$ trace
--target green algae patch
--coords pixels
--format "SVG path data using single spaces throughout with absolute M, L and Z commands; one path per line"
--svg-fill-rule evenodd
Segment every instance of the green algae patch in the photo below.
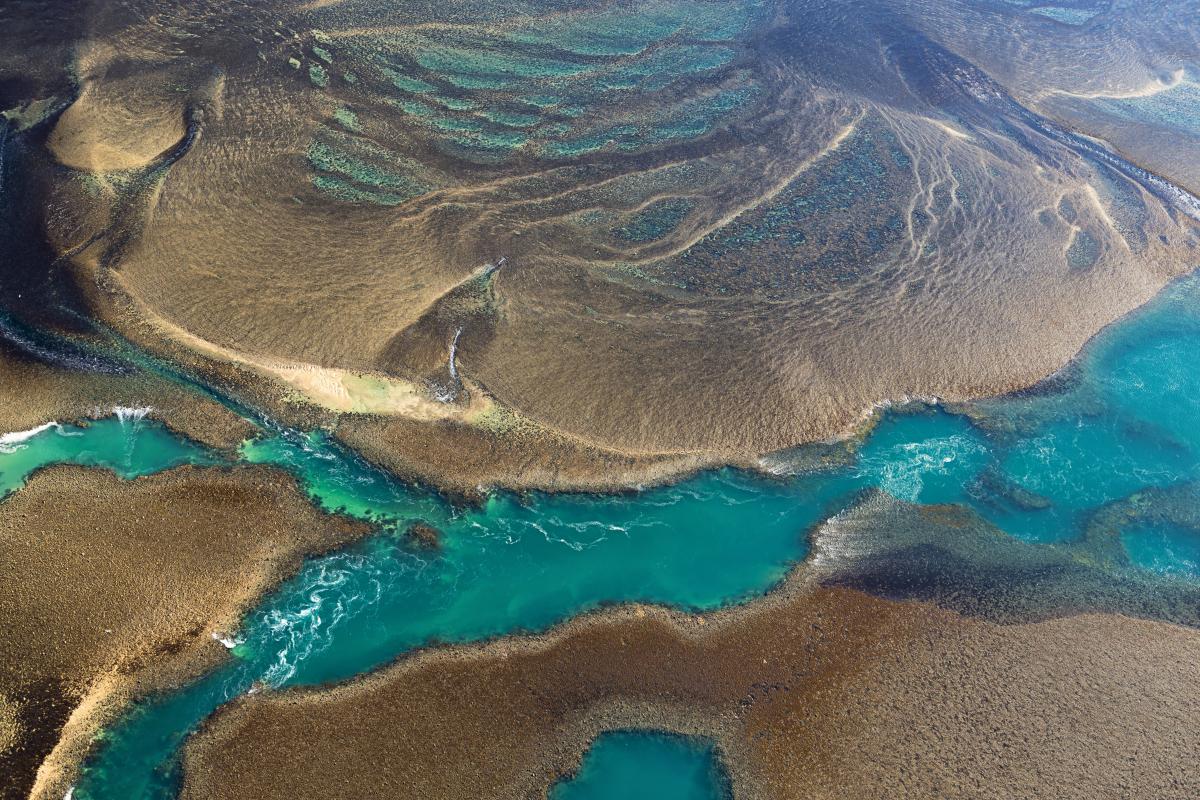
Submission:
M 404 203 L 414 195 L 402 195 L 372 191 L 359 187 L 340 177 L 327 175 L 316 175 L 311 178 L 312 185 L 324 194 L 338 201 L 354 204 L 361 203 L 369 203 L 387 206 L 394 206 Z
M 362 126 L 357 114 L 353 111 L 344 107 L 336 110 L 333 114 L 333 119 L 346 130 L 357 133 L 362 132 Z
M 524 148 L 543 158 L 571 159 L 608 151 L 631 153 L 701 137 L 720 126 L 720 118 L 735 111 L 736 94 L 724 105 L 703 87 L 716 73 L 737 61 L 739 50 L 731 34 L 744 32 L 751 21 L 762 18 L 761 4 L 654 2 L 644 5 L 532 17 L 495 27 L 452 26 L 435 32 L 416 30 L 394 35 L 366 35 L 352 48 L 375 71 L 382 99 L 422 123 L 435 147 L 445 154 L 472 163 L 500 164 Z M 666 98 L 666 105 L 644 101 L 645 96 L 670 87 L 678 88 L 678 99 Z M 680 107 L 698 92 L 706 93 L 709 105 Z M 489 125 L 479 126 L 446 112 L 468 112 Z M 389 96 L 388 85 L 404 94 L 422 98 Z M 744 84 L 753 81 L 744 70 L 736 80 Z M 605 129 L 589 122 L 602 119 L 609 123 Z M 527 133 L 520 137 L 504 135 L 505 130 Z
M 432 188 L 408 175 L 391 171 L 339 149 L 323 141 L 315 140 L 309 146 L 308 159 L 311 166 L 320 173 L 312 177 L 312 182 L 315 187 L 333 198 L 347 202 L 373 202 L 385 205 L 397 205 L 426 193 Z
M 479 108 L 479 102 L 465 98 L 440 95 L 433 95 L 430 99 L 451 110 L 458 111 L 469 111 Z
M 439 130 L 458 133 L 467 132 L 480 132 L 485 129 L 483 123 L 474 120 L 455 117 L 433 117 L 428 120 L 428 124 Z
M 532 95 L 517 98 L 519 102 L 538 108 L 543 109 L 553 108 L 562 102 L 562 98 L 551 95 Z
M 407 93 L 420 94 L 434 93 L 437 88 L 432 84 L 420 79 L 412 77 L 398 71 L 386 67 L 380 69 L 395 88 Z
M 315 174 L 309 179 L 314 188 L 331 199 L 349 203 L 371 203 L 390 206 L 398 205 L 454 182 L 448 176 L 413 159 L 386 148 L 359 134 L 361 123 L 350 109 L 339 109 L 332 120 L 338 125 L 318 128 L 306 152 L 307 163 Z
M 536 125 L 541 119 L 541 115 L 500 110 L 490 110 L 479 111 L 479 115 L 491 122 L 509 127 L 524 128 Z
M 695 206 L 691 201 L 685 198 L 671 198 L 656 202 L 634 215 L 629 221 L 614 231 L 614 235 L 623 240 L 640 243 L 653 241 L 661 239 L 677 228 Z
M 600 76 L 600 81 L 606 81 L 615 88 L 623 88 L 634 84 L 644 90 L 660 90 L 679 79 L 709 72 L 726 66 L 736 58 L 736 51 L 730 47 L 719 45 L 678 44 L 663 47 L 629 63 L 617 66 Z
M 565 122 L 550 122 L 539 127 L 537 133 L 543 137 L 560 137 L 569 133 L 572 129 L 570 124 Z
M 577 76 L 590 70 L 589 65 L 580 63 L 492 50 L 436 46 L 419 52 L 415 60 L 424 68 L 450 76 L 481 77 L 502 76 L 506 78 L 559 78 Z
M 432 107 L 424 103 L 412 100 L 395 100 L 393 99 L 388 101 L 392 106 L 411 116 L 417 117 L 428 118 L 435 116 L 438 112 Z
M 542 20 L 507 34 L 507 38 L 516 43 L 552 47 L 582 56 L 627 56 L 639 54 L 652 44 L 677 32 L 683 25 L 682 15 L 673 15 L 652 10 L 621 8 L 594 13 Z M 652 9 L 655 4 L 646 4 Z

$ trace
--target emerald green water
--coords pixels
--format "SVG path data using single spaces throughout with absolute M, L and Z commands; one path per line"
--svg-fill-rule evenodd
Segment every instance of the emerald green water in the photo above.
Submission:
M 619 731 L 599 735 L 585 755 L 577 774 L 554 785 L 548 795 L 549 800 L 709 800 L 723 800 L 729 796 L 729 784 L 710 742 L 701 739 L 644 731 Z
M 404 483 L 371 467 L 322 433 L 289 431 L 261 420 L 262 436 L 242 446 L 240 460 L 287 468 L 321 506 L 373 522 L 381 532 L 350 548 L 310 561 L 226 637 L 234 658 L 205 678 L 174 693 L 140 702 L 99 741 L 74 792 L 75 798 L 158 798 L 174 796 L 177 754 L 185 736 L 220 705 L 243 693 L 344 679 L 382 665 L 415 648 L 443 642 L 468 642 L 546 627 L 607 603 L 641 601 L 705 611 L 755 598 L 778 583 L 808 552 L 807 530 L 856 502 L 861 490 L 874 486 L 908 502 L 964 505 L 1017 539 L 1092 558 L 1088 526 L 1098 513 L 1149 489 L 1191 486 L 1200 476 L 1200 347 L 1200 280 L 1191 277 L 1170 287 L 1151 305 L 1100 335 L 1069 370 L 1032 392 L 949 409 L 916 403 L 884 412 L 872 433 L 857 448 L 848 443 L 809 447 L 763 459 L 777 480 L 727 469 L 704 473 L 676 485 L 617 495 L 494 492 L 479 507 L 455 507 L 431 490 Z M 129 412 L 82 427 L 57 425 L 0 440 L 0 489 L 10 492 L 40 465 L 67 462 L 107 467 L 126 477 L 184 463 L 216 463 L 218 458 Z M 1131 517 L 1118 538 L 1125 556 L 1111 569 L 1159 581 L 1195 581 L 1200 518 L 1177 511 Z M 430 551 L 408 541 L 404 531 L 418 520 L 442 531 L 442 549 Z

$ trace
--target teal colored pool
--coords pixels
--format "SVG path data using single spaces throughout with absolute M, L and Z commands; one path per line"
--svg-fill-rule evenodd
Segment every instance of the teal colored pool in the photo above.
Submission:
M 1195 135 L 1200 131 L 1200 71 L 1193 67 L 1163 80 L 1167 87 L 1160 91 L 1142 96 L 1110 99 L 1102 98 L 1096 100 L 1097 105 L 1115 115 L 1135 123 L 1148 121 L 1178 130 L 1182 133 Z
M 160 798 L 174 795 L 176 756 L 185 736 L 222 703 L 247 692 L 344 679 L 380 666 L 417 647 L 539 630 L 603 604 L 640 601 L 704 611 L 754 599 L 778 583 L 807 554 L 810 528 L 856 502 L 861 491 L 874 486 L 911 503 L 964 505 L 1019 540 L 1083 552 L 1086 527 L 1099 511 L 1143 490 L 1186 486 L 1200 478 L 1200 363 L 1200 280 L 1191 277 L 1171 286 L 1151 305 L 1100 335 L 1065 373 L 1028 392 L 954 408 L 914 404 L 885 412 L 864 442 L 813 446 L 763 460 L 776 479 L 726 469 L 704 473 L 672 486 L 614 495 L 495 492 L 478 507 L 457 507 L 425 488 L 406 484 L 370 466 L 321 432 L 302 433 L 265 424 L 262 436 L 242 446 L 240 460 L 289 469 L 321 506 L 373 522 L 381 533 L 343 551 L 311 560 L 225 638 L 234 658 L 215 672 L 171 695 L 139 703 L 98 742 L 75 791 L 75 798 Z M 81 426 L 53 426 L 0 439 L 0 491 L 12 491 L 37 467 L 63 462 L 107 467 L 128 478 L 184 463 L 215 463 L 220 459 L 135 413 Z M 1168 525 L 1144 514 L 1120 533 L 1125 561 L 1113 567 L 1154 580 L 1194 580 L 1200 530 L 1174 516 Z M 441 531 L 441 549 L 427 549 L 405 535 L 416 521 Z
M 549 800 L 712 800 L 724 800 L 730 796 L 728 780 L 711 743 L 703 739 L 645 731 L 620 731 L 599 735 L 585 755 L 577 774 L 554 785 L 548 796 Z

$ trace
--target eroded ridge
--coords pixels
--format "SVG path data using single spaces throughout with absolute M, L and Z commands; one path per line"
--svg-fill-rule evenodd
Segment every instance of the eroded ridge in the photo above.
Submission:
M 1007 3 L 950 3 L 943 9 L 876 1 L 852 14 L 818 2 L 662 2 L 634 4 L 475 4 L 437 9 L 345 2 L 246 8 L 142 3 L 156 13 L 128 16 L 97 8 L 72 64 L 71 91 L 54 106 L 22 105 L 7 136 L 45 141 L 28 171 L 57 212 L 40 222 L 93 308 L 128 337 L 235 382 L 283 415 L 336 415 L 345 434 L 381 461 L 421 461 L 412 423 L 456 427 L 501 478 L 555 481 L 546 471 L 521 477 L 504 455 L 507 439 L 573 465 L 557 481 L 587 483 L 584 473 L 631 463 L 630 474 L 753 458 L 768 450 L 843 433 L 875 402 L 909 396 L 961 398 L 1029 384 L 1057 368 L 1099 327 L 1137 304 L 1194 262 L 1197 203 L 1182 170 L 1067 129 L 1081 118 L 1061 103 L 1134 103 L 1118 110 L 1173 128 L 1190 124 L 1170 109 L 1135 104 L 1188 90 L 1197 36 L 1168 3 L 1144 10 L 1104 9 L 1074 21 Z M 1063 66 L 1098 53 L 1101 27 L 1108 50 L 1095 69 L 1118 88 L 1109 92 Z M 1021 54 L 1000 61 L 996 39 L 1011 28 L 1020 34 Z M 504 257 L 508 265 L 475 291 L 477 269 Z M 1148 76 L 1136 61 L 1178 64 Z

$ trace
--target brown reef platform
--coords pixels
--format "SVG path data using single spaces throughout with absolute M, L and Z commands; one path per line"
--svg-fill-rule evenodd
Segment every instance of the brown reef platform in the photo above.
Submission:
M 211 635 L 234 627 L 249 605 L 300 563 L 301 555 L 331 548 L 365 532 L 365 527 L 315 510 L 288 475 L 266 467 L 182 468 L 133 480 L 121 480 L 106 471 L 54 466 L 36 473 L 25 488 L 0 503 L 0 616 L 5 626 L 0 652 L 0 796 L 62 797 L 69 775 L 96 732 L 130 697 L 171 685 L 213 664 L 225 651 Z
M 1018 542 L 961 507 L 911 505 L 876 492 L 810 532 L 811 554 L 780 586 L 759 599 L 712 613 L 694 614 L 635 604 L 584 614 L 539 635 L 507 637 L 475 645 L 429 648 L 346 683 L 240 698 L 216 713 L 186 747 L 184 800 L 402 795 L 449 798 L 475 798 L 483 785 L 496 798 L 541 798 L 554 779 L 575 769 L 590 741 L 606 729 L 647 728 L 710 736 L 716 741 L 738 798 L 871 797 L 1072 798 L 1143 796 L 1184 800 L 1200 789 L 1189 755 L 1200 736 L 1187 721 L 1200 712 L 1198 589 L 1180 584 L 1147 585 L 1109 571 L 1100 540 L 1073 552 Z
M 848 433 L 874 405 L 920 395 L 960 400 L 1026 387 L 1058 369 L 1096 332 L 1193 266 L 1200 241 L 1186 202 L 1130 163 L 1067 132 L 1054 97 L 1092 93 L 1101 77 L 1132 88 L 1156 79 L 1146 64 L 1197 56 L 1200 43 L 1172 2 L 1141 13 L 1114 8 L 1101 37 L 1010 8 L 875 2 L 848 18 L 801 0 L 748 5 L 715 0 L 628 10 L 676 20 L 677 37 L 638 44 L 629 54 L 585 54 L 553 43 L 575 26 L 610 24 L 606 3 L 457 4 L 451 8 L 276 2 L 252 8 L 137 0 L 126 15 L 90 4 L 86 34 L 68 29 L 72 91 L 53 108 L 26 103 L 12 113 L 29 142 L 23 176 L 33 202 L 56 212 L 27 221 L 85 310 L 139 345 L 231 386 L 280 419 L 329 425 L 375 462 L 461 488 L 480 483 L 552 488 L 628 487 L 715 463 L 749 464 L 764 453 Z M 683 60 L 659 81 L 615 81 L 658 52 Z M 1106 47 L 1120 57 L 1097 59 L 1098 77 L 1072 68 Z M 1167 181 L 1187 178 L 1176 158 L 1153 164 Z M 443 438 L 462 451 L 460 460 L 430 451 Z M 1015 29 L 1019 53 L 998 43 Z
M 85 338 L 102 329 L 297 428 L 321 428 L 389 471 L 468 495 L 485 486 L 600 490 L 663 482 L 718 463 L 752 467 L 763 454 L 854 433 L 872 408 L 914 396 L 960 401 L 1026 387 L 1062 367 L 1091 336 L 1197 264 L 1196 143 L 1168 124 L 1126 125 L 1107 101 L 1170 88 L 1200 56 L 1193 0 L 1111 4 L 1101 25 L 1068 26 L 1005 3 L 862 0 L 850 13 L 824 0 L 468 1 L 435 4 L 341 0 L 8 2 L 0 4 L 0 313 L 40 330 Z M 421 652 L 346 685 L 244 698 L 219 712 L 187 747 L 185 800 L 361 796 L 540 797 L 603 729 L 646 726 L 714 736 L 741 798 L 1142 797 L 1191 800 L 1200 795 L 1200 635 L 1162 610 L 1193 614 L 1195 595 L 1146 598 L 1091 573 L 1097 603 L 1063 611 L 1042 595 L 1073 598 L 1074 562 L 986 544 L 1046 587 L 988 585 L 968 549 L 978 522 L 946 509 L 916 510 L 879 500 L 826 526 L 867 530 L 919 549 L 912 532 L 951 522 L 956 569 L 911 578 L 920 563 L 862 560 L 877 573 L 836 586 L 799 573 L 767 599 L 702 617 L 637 606 L 591 613 L 540 635 Z M 130 697 L 175 685 L 222 656 L 213 639 L 306 554 L 347 542 L 364 529 L 315 510 L 289 477 L 263 468 L 182 469 L 125 483 L 104 472 L 55 466 L 0 505 L 0 794 L 59 800 L 91 738 Z M 0 353 L 0 432 L 105 415 L 115 406 L 149 406 L 173 430 L 228 451 L 253 429 L 235 414 L 155 375 L 62 370 L 25 356 L 7 332 Z M 571 33 L 611 25 L 614 7 L 629 29 L 667 32 L 617 47 Z M 841 543 L 816 536 L 810 566 L 839 558 Z

